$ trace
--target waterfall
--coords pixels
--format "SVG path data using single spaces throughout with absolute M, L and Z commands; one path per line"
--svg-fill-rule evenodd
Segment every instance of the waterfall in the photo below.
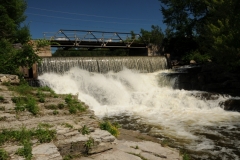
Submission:
M 41 75 L 45 73 L 58 73 L 63 74 L 63 73 L 68 71 L 72 68 L 75 67 L 92 72 L 106 73 L 110 71 L 117 72 L 121 71 L 125 67 L 129 69 L 133 69 L 137 70 L 141 72 L 145 72 L 150 73 L 167 68 L 167 62 L 165 57 L 53 57 L 49 58 L 43 58 L 42 62 L 38 67 L 38 74 Z

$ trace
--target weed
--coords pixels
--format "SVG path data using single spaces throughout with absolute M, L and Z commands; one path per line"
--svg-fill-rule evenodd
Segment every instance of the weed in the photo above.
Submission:
M 27 83 L 23 83 L 17 86 L 10 86 L 9 89 L 13 91 L 15 91 L 22 95 L 26 95 L 31 94 L 32 88 L 33 87 L 30 87 Z
M 53 125 L 46 123 L 40 123 L 39 122 L 38 127 L 42 128 L 46 128 L 48 129 L 52 127 L 53 127 Z
M 26 160 L 31 160 L 32 156 L 32 143 L 31 145 L 30 141 L 27 141 L 27 140 L 23 142 L 23 148 L 20 148 L 18 149 L 16 154 L 17 154 L 26 158 Z
M 0 102 L 3 102 L 4 101 L 4 97 L 2 96 L 0 96 Z
M 89 128 L 85 125 L 78 131 L 81 131 L 82 135 L 89 134 L 90 133 Z
M 90 138 L 84 143 L 85 151 L 88 155 L 90 149 L 91 149 L 94 144 L 94 139 L 92 137 L 88 137 Z
M 139 154 L 134 153 L 130 152 L 128 152 L 128 153 L 136 156 L 142 159 L 143 160 L 148 160 L 146 158 Z
M 17 142 L 21 142 L 22 144 L 26 141 L 30 141 L 33 138 L 37 138 L 41 144 L 42 143 L 49 142 L 54 139 L 56 135 L 56 131 L 54 130 L 49 130 L 46 126 L 45 128 L 41 126 L 45 126 L 45 124 L 39 124 L 39 127 L 36 129 L 30 129 L 32 130 L 27 129 L 24 127 L 20 130 L 2 130 L 0 133 L 0 145 L 2 145 L 6 142 L 8 141 Z
M 76 114 L 77 112 L 77 108 L 76 108 L 72 105 L 70 105 L 69 108 L 69 113 L 72 114 Z
M 36 103 L 36 101 L 33 97 L 29 97 L 28 101 L 25 106 L 26 109 L 34 115 L 35 115 L 39 112 L 39 108 Z
M 4 121 L 8 118 L 5 116 L 1 117 L 0 116 L 0 121 Z
M 105 130 L 106 130 L 114 136 L 117 137 L 119 134 L 119 129 L 118 131 L 119 125 L 117 124 L 112 124 L 108 121 L 104 121 L 100 123 L 100 129 Z
M 9 81 L 7 82 L 2 82 L 2 85 L 7 86 L 11 86 L 10 82 Z
M 50 110 L 54 110 L 58 109 L 58 106 L 53 104 L 49 104 L 51 105 L 45 105 L 45 108 Z
M 72 130 L 73 126 L 71 125 L 72 124 L 66 123 L 61 124 L 68 128 L 71 128 Z
M 35 130 L 34 135 L 38 140 L 40 143 L 47 143 L 51 142 L 51 140 L 55 139 L 56 131 L 54 130 L 45 129 L 41 127 L 39 127 Z
M 184 153 L 183 156 L 183 160 L 190 160 L 190 156 L 188 154 Z
M 65 101 L 67 104 L 69 109 L 69 113 L 72 114 L 76 114 L 77 112 L 78 111 L 82 111 L 80 112 L 86 111 L 86 108 L 82 106 L 80 102 L 78 100 L 74 99 L 72 95 L 70 94 L 69 94 L 65 97 Z
M 9 155 L 8 154 L 4 149 L 0 148 L 0 160 L 8 160 L 9 159 Z
M 1 106 L 0 109 L 0 111 L 5 111 L 5 106 Z
M 54 110 L 53 113 L 53 115 L 56 115 L 60 113 L 56 110 Z
M 45 98 L 44 97 L 40 97 L 39 100 L 39 102 L 44 103 L 45 102 Z
M 56 106 L 60 109 L 63 109 L 64 108 L 64 104 L 62 103 L 60 103 Z
M 70 155 L 66 155 L 63 159 L 64 160 L 70 160 L 74 158 L 74 157 Z
M 136 145 L 135 149 L 139 149 L 138 145 Z

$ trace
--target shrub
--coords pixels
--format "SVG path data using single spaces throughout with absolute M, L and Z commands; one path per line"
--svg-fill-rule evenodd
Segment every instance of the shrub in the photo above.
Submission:
M 189 54 L 186 55 L 181 59 L 187 63 L 189 63 L 190 60 L 194 60 L 198 63 L 203 63 L 208 62 L 209 58 L 210 59 L 212 58 L 207 54 L 202 54 L 198 51 L 194 51 Z
M 105 122 L 101 122 L 100 125 L 100 129 L 105 130 L 106 130 L 114 136 L 117 137 L 119 135 L 119 131 L 118 128 L 119 128 L 118 124 L 112 124 L 108 121 L 103 121 Z

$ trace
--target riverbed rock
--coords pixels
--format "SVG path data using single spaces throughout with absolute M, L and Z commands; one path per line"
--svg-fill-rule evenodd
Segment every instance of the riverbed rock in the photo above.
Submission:
M 240 112 L 240 99 L 229 99 L 225 101 L 220 103 L 220 105 L 225 109 L 223 110 L 231 111 L 235 111 Z

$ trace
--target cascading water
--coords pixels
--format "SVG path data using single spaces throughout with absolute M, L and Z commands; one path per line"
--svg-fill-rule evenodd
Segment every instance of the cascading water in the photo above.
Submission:
M 125 67 L 138 70 L 142 72 L 154 72 L 162 69 L 166 69 L 167 65 L 167 61 L 166 61 L 165 57 L 59 57 L 57 58 L 54 57 L 50 58 L 43 58 L 42 62 L 38 68 L 38 71 L 39 75 L 40 75 L 47 72 L 63 73 L 67 71 L 73 67 L 76 67 L 92 72 L 106 73 L 110 71 L 118 72 L 122 70 L 124 66 Z
M 141 126 L 148 126 L 147 133 L 160 137 L 164 137 L 172 140 L 178 147 L 187 149 L 194 159 L 239 159 L 240 155 L 239 150 L 240 142 L 238 138 L 240 134 L 240 113 L 236 112 L 227 112 L 220 107 L 219 103 L 227 99 L 227 97 L 219 96 L 213 100 L 207 100 L 201 99 L 194 95 L 203 93 L 196 91 L 174 90 L 171 86 L 172 83 L 163 84 L 167 81 L 161 75 L 170 71 L 164 70 L 158 71 L 154 70 L 153 64 L 146 65 L 154 73 L 142 73 L 136 70 L 125 68 L 122 61 L 130 61 L 123 58 L 117 63 L 117 60 L 110 62 L 101 57 L 99 61 L 104 62 L 105 67 L 102 67 L 97 59 L 90 63 L 99 67 L 92 67 L 97 71 L 104 72 L 104 74 L 100 73 L 86 71 L 84 67 L 76 67 L 81 63 L 74 59 L 63 61 L 57 62 L 57 59 L 50 58 L 44 60 L 44 64 L 39 68 L 41 75 L 38 79 L 49 86 L 57 93 L 64 94 L 69 93 L 74 94 L 78 94 L 80 100 L 88 104 L 95 114 L 101 118 L 108 117 L 120 122 L 124 120 L 128 122 L 128 126 L 132 126 L 132 129 L 144 130 Z M 140 68 L 137 63 L 130 65 Z M 138 60 L 130 60 L 136 63 Z M 160 67 L 160 69 L 164 69 L 164 67 Z M 142 70 L 147 72 L 147 69 Z

